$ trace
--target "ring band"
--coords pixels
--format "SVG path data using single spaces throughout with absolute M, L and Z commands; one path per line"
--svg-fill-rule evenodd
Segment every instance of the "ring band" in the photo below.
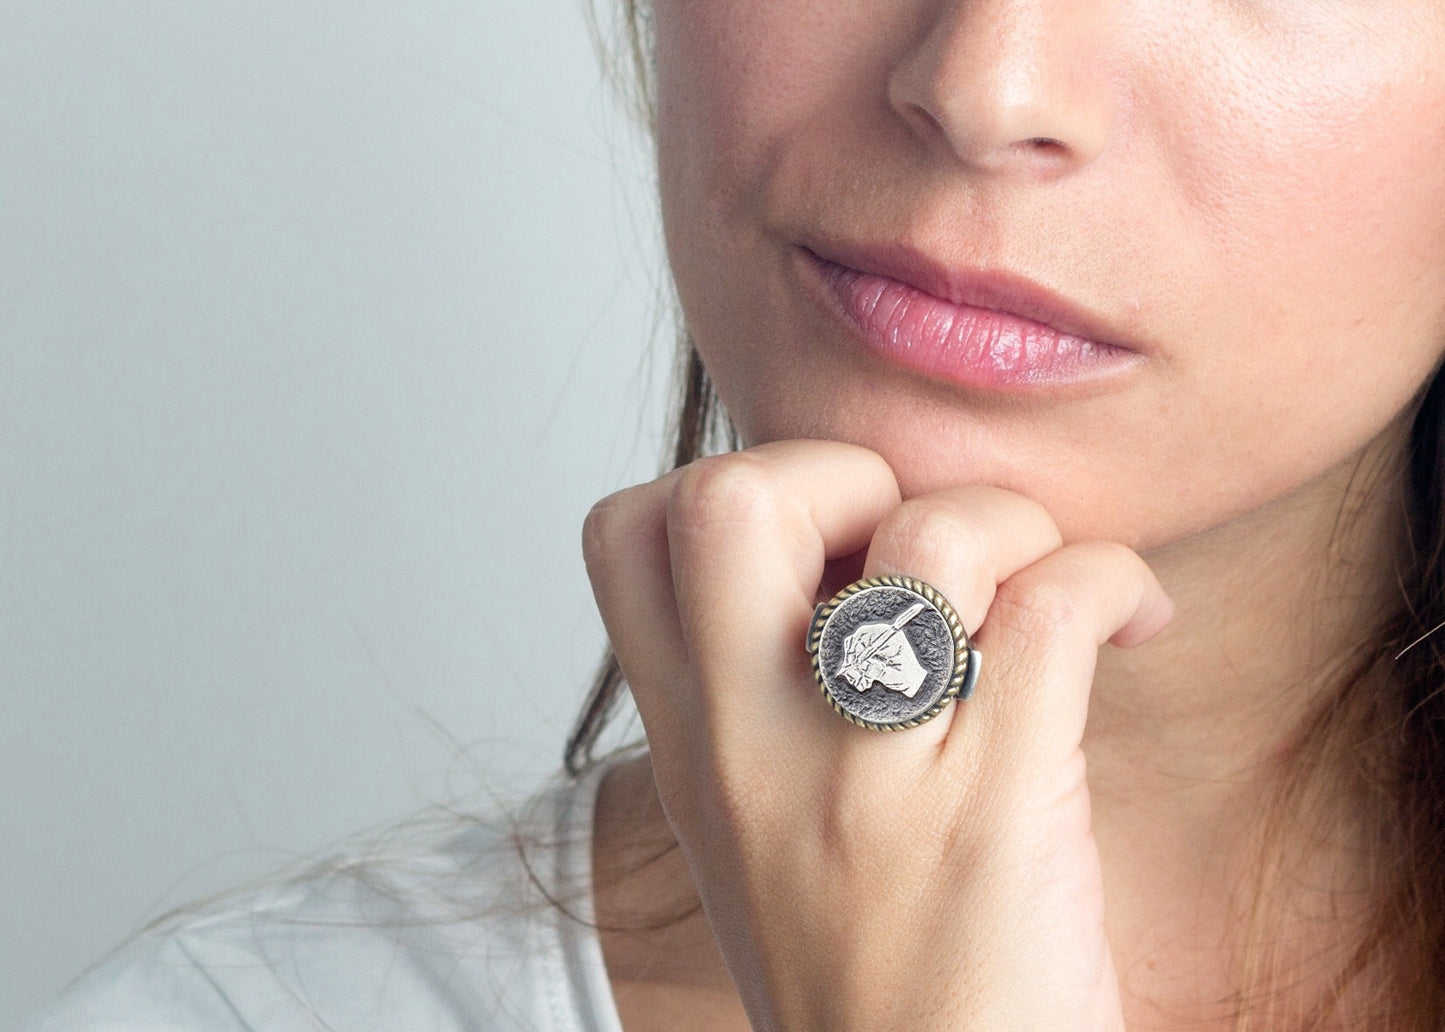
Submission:
M 814 674 L 828 702 L 841 716 L 864 728 L 895 731 L 915 727 L 933 718 L 956 699 L 966 699 L 974 689 L 982 660 L 953 608 L 936 588 L 912 577 L 882 576 L 856 581 L 816 608 L 806 641 Z

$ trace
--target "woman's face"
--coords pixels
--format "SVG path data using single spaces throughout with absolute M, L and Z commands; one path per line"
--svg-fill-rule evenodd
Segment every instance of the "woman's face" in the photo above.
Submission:
M 831 437 L 871 446 L 892 463 L 907 494 L 965 481 L 998 484 L 1041 500 L 1069 537 L 1102 536 L 1149 548 L 1339 478 L 1335 474 L 1390 428 L 1439 359 L 1445 332 L 1445 7 L 1436 0 L 655 0 L 661 186 L 669 249 L 687 319 L 723 400 L 749 444 L 784 437 Z

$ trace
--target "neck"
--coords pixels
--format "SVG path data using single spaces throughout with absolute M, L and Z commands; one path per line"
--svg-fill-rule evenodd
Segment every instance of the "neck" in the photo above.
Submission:
M 1145 556 L 1176 604 L 1176 619 L 1155 641 L 1134 650 L 1102 649 L 1095 677 L 1085 747 L 1096 805 L 1211 783 L 1239 784 L 1279 775 L 1280 764 L 1291 764 L 1302 729 L 1340 692 L 1342 679 L 1359 666 L 1401 604 L 1395 562 L 1400 543 L 1401 450 L 1380 445 L 1269 505 L 1229 523 L 1150 552 Z
M 1351 798 L 1365 787 L 1315 730 L 1324 716 L 1339 715 L 1342 693 L 1382 685 L 1371 665 L 1385 625 L 1401 608 L 1395 563 L 1400 543 L 1401 449 L 1396 438 L 1246 517 L 1145 555 L 1176 603 L 1176 620 L 1156 641 L 1135 650 L 1102 649 L 1095 679 L 1085 740 L 1094 823 L 1110 901 L 1110 937 L 1141 1027 L 1168 1027 L 1167 1015 L 1145 1000 L 1162 999 L 1226 1026 L 1234 991 L 1253 975 L 1245 941 L 1266 942 L 1316 979 L 1298 990 L 1305 999 L 1348 964 L 1375 903 L 1367 890 L 1373 837 L 1367 823 L 1352 818 L 1373 811 Z

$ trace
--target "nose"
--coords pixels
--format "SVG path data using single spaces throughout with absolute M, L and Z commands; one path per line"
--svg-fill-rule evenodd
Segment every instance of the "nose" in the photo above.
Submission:
M 1106 0 L 923 0 L 919 8 L 924 15 L 916 40 L 889 72 L 888 102 L 924 144 L 978 171 L 1051 178 L 1090 163 L 1105 149 L 1111 132 L 1116 101 L 1106 44 L 1109 18 Z

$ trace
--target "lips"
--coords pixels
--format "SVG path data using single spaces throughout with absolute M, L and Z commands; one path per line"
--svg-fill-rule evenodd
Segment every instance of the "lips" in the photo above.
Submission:
M 828 257 L 806 248 L 805 258 L 828 306 L 857 334 L 868 349 L 886 361 L 957 385 L 988 390 L 1020 390 L 1090 383 L 1122 373 L 1144 359 L 1138 350 L 1119 342 L 1118 335 L 1087 310 L 1020 277 L 994 271 L 948 270 L 911 251 L 830 253 Z

